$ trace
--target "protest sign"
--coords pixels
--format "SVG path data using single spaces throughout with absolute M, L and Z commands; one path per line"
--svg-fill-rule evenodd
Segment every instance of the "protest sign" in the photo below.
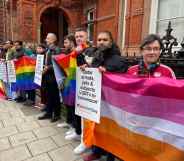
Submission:
M 37 55 L 36 64 L 35 72 L 34 83 L 35 83 L 40 86 L 41 86 L 42 76 L 43 67 L 44 63 L 44 55 L 37 54 L 39 55 Z
M 102 77 L 100 72 L 95 68 L 86 68 L 84 71 L 77 68 L 76 79 L 77 80 L 76 85 L 76 114 L 80 116 L 95 122 L 99 123 L 100 121 L 100 114 L 101 96 L 101 85 Z
M 16 82 L 16 74 L 15 70 L 14 61 L 7 61 L 7 66 L 8 78 L 8 82 L 13 83 L 11 82 Z

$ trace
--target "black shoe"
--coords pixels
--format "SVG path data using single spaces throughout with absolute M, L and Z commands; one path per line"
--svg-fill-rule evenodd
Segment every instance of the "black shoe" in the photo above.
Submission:
M 34 101 L 30 100 L 28 100 L 23 104 L 26 106 L 33 106 L 34 105 Z
M 18 97 L 16 100 L 17 103 L 25 102 L 26 100 L 26 99 L 22 97 Z
M 37 120 L 41 120 L 50 119 L 51 117 L 51 116 L 46 114 L 37 118 L 39 119 Z
M 40 110 L 43 112 L 47 111 L 46 110 L 46 107 L 45 106 L 44 108 Z
M 53 123 L 61 119 L 60 117 L 53 117 L 51 120 L 52 124 Z

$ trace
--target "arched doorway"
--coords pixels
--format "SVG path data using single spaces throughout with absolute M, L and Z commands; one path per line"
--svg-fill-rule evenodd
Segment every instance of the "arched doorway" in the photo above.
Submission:
M 68 34 L 68 25 L 65 15 L 64 17 L 64 13 L 61 9 L 54 7 L 49 7 L 51 8 L 47 8 L 42 14 L 40 19 L 41 23 L 40 34 L 40 41 L 44 43 L 47 33 L 55 33 L 57 35 L 58 41 L 58 45 L 62 46 L 63 42 L 63 40 L 64 36 Z

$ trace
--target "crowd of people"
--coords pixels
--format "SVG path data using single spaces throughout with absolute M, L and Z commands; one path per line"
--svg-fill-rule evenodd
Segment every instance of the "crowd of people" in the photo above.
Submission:
M 46 44 L 38 44 L 35 48 L 29 44 L 23 45 L 22 41 L 18 41 L 12 42 L 10 39 L 1 45 L 0 54 L 0 60 L 6 61 L 20 58 L 21 56 L 26 55 L 35 58 L 37 54 L 42 54 L 45 56 L 44 63 L 44 69 L 42 75 L 42 82 L 40 90 L 41 100 L 38 106 L 42 106 L 43 115 L 38 118 L 39 120 L 50 119 L 52 123 L 58 121 L 61 117 L 60 110 L 61 112 L 60 90 L 64 90 L 64 84 L 62 87 L 58 87 L 55 76 L 52 61 L 52 56 L 62 53 L 67 55 L 73 51 L 77 51 L 77 64 L 81 70 L 85 70 L 86 67 L 98 68 L 102 75 L 104 72 L 127 73 L 139 77 L 168 77 L 175 80 L 174 72 L 167 66 L 160 63 L 159 58 L 163 46 L 160 37 L 155 34 L 148 35 L 142 42 L 140 46 L 140 51 L 142 55 L 142 59 L 139 64 L 131 67 L 129 65 L 121 55 L 120 49 L 114 41 L 111 32 L 105 31 L 98 33 L 96 45 L 90 44 L 88 41 L 87 31 L 83 29 L 77 29 L 74 34 L 70 34 L 64 37 L 64 48 L 59 48 L 57 45 L 57 38 L 55 34 L 49 32 L 46 38 Z M 66 132 L 65 139 L 68 140 L 74 140 L 76 139 L 81 141 L 79 145 L 74 150 L 74 154 L 82 154 L 87 148 L 83 141 L 83 119 L 79 116 L 75 114 L 75 104 L 71 105 L 65 104 L 67 113 L 65 123 L 59 123 L 57 126 L 62 128 L 67 126 L 70 129 Z M 19 91 L 12 94 L 9 83 L 5 84 L 7 96 L 8 99 L 13 99 L 19 102 L 24 102 L 25 105 L 35 105 L 35 90 L 23 91 Z M 83 157 L 84 161 L 90 161 L 100 159 L 102 155 L 107 156 L 107 161 L 114 161 L 116 157 L 112 154 L 97 146 L 92 146 L 92 153 L 88 154 Z

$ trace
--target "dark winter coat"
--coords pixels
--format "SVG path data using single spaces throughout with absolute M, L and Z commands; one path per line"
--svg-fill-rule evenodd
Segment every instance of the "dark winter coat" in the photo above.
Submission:
M 95 52 L 95 56 L 92 63 L 92 67 L 97 67 L 101 66 L 106 68 L 107 71 L 112 72 L 126 72 L 128 67 L 126 62 L 124 58 L 122 56 L 121 58 L 121 53 L 119 49 L 116 44 L 113 43 L 111 47 L 112 48 L 100 49 L 100 48 Z

